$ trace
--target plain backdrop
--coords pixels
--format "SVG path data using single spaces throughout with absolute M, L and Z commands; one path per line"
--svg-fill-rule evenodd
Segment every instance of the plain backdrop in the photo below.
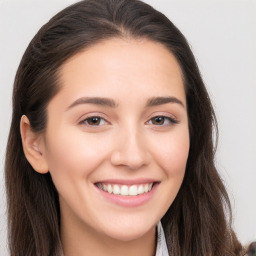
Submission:
M 199 66 L 213 103 L 218 119 L 220 136 L 216 160 L 216 164 L 230 195 L 234 214 L 234 228 L 240 240 L 245 244 L 256 239 L 256 169 L 255 165 L 256 155 L 256 14 L 256 2 L 243 0 L 238 1 L 230 0 L 204 0 L 200 1 L 186 0 L 149 0 L 144 2 L 151 4 L 166 15 L 182 32 L 188 40 L 196 57 Z M 11 98 L 14 76 L 21 58 L 29 42 L 41 26 L 45 23 L 57 12 L 74 1 L 62 0 L 41 1 L 34 0 L 24 1 L 12 0 L 0 1 L 0 132 L 0 256 L 7 256 L 6 227 L 6 207 L 4 187 L 4 177 L 3 168 L 5 149 L 11 117 Z

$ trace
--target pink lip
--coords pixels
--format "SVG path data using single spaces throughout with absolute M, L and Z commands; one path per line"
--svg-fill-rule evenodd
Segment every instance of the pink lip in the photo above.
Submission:
M 142 205 L 148 202 L 153 196 L 158 187 L 159 183 L 155 183 L 150 192 L 147 192 L 147 193 L 135 196 L 126 196 L 111 194 L 102 190 L 95 185 L 95 187 L 100 194 L 104 199 L 109 201 L 115 204 L 126 207 L 137 207 Z M 119 184 L 128 184 L 126 180 L 125 183 L 121 183 L 120 180 L 115 180 L 113 183 L 113 180 L 107 180 L 109 181 L 104 180 L 104 183 Z M 142 182 L 141 180 L 137 183 L 129 183 L 131 184 L 135 184 L 152 183 L 150 182 Z

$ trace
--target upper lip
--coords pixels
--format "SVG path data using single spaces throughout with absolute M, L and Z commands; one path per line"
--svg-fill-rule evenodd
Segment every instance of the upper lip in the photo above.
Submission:
M 143 178 L 141 179 L 107 179 L 98 181 L 94 184 L 98 183 L 113 184 L 115 184 L 129 185 L 138 184 L 146 184 L 159 182 L 158 180 L 154 179 Z

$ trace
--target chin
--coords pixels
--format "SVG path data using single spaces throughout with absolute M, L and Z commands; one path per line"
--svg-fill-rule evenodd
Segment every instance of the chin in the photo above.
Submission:
M 120 225 L 113 227 L 109 228 L 108 226 L 104 232 L 103 230 L 104 234 L 113 239 L 118 240 L 123 242 L 127 242 L 135 240 L 147 235 L 148 234 L 155 232 L 155 228 L 156 224 L 146 225 L 146 223 L 141 221 L 144 225 L 138 225 L 134 224 L 126 225 Z
M 121 241 L 124 242 L 129 242 L 140 238 L 148 232 L 138 231 L 128 232 L 124 230 L 123 231 L 107 233 L 106 235 L 111 238 L 115 240 Z

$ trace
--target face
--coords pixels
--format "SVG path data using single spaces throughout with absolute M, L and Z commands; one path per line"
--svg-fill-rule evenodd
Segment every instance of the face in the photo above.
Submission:
M 162 45 L 148 40 L 133 40 L 111 39 L 95 45 L 74 56 L 64 63 L 60 70 L 60 91 L 50 102 L 47 109 L 48 115 L 47 127 L 44 136 L 43 154 L 54 183 L 59 194 L 62 227 L 71 226 L 75 229 L 84 229 L 116 239 L 126 241 L 138 238 L 152 230 L 169 208 L 176 196 L 181 185 L 185 171 L 189 148 L 189 140 L 188 121 L 184 88 L 180 68 L 174 56 Z

